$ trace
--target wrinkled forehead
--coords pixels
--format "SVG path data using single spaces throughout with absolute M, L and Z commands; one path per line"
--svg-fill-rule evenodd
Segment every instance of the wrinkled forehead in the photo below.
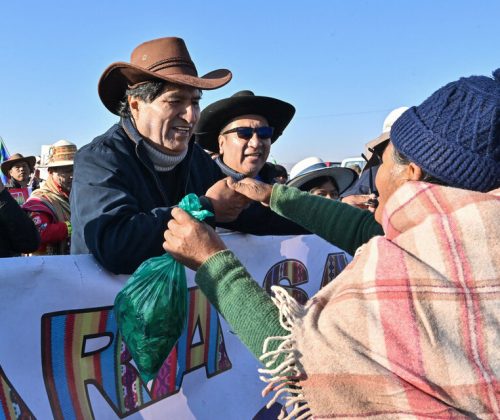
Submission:
M 165 86 L 162 95 L 165 94 L 176 96 L 184 98 L 201 98 L 203 92 L 198 88 L 187 86 L 169 83 L 165 83 Z
M 263 116 L 255 114 L 247 114 L 236 117 L 232 119 L 221 129 L 221 133 L 227 130 L 239 127 L 253 127 L 268 126 L 268 120 Z

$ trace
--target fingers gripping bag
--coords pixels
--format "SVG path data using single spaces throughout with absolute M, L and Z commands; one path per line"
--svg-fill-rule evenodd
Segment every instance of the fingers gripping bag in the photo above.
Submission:
M 139 266 L 116 297 L 114 304 L 114 311 L 118 327 L 139 371 L 142 378 L 145 382 L 155 378 L 159 370 L 180 336 L 185 326 L 188 294 L 185 270 L 184 266 L 175 260 L 171 255 L 166 254 L 148 259 Z M 201 204 L 196 194 L 187 194 L 178 206 L 200 221 L 214 214 L 206 210 L 201 210 Z

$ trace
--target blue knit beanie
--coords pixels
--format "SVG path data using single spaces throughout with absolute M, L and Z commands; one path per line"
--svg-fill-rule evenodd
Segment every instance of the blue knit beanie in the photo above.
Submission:
M 436 91 L 420 105 L 409 109 L 395 122 L 391 129 L 390 137 L 395 148 L 411 161 L 436 178 L 450 186 L 470 190 L 485 192 L 500 187 L 500 68 L 493 72 L 494 79 L 483 76 L 473 76 L 450 83 Z

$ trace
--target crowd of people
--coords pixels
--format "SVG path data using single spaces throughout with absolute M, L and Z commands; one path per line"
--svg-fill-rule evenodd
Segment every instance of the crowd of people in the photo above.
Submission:
M 105 269 L 118 274 L 131 274 L 144 260 L 168 252 L 196 273 L 196 283 L 246 345 L 266 366 L 261 370 L 275 399 L 283 395 L 287 417 L 474 418 L 500 418 L 498 346 L 498 327 L 500 320 L 500 252 L 498 218 L 500 214 L 500 68 L 492 76 L 467 76 L 440 88 L 419 106 L 397 108 L 386 117 L 381 134 L 365 146 L 366 164 L 361 173 L 312 157 L 299 161 L 288 174 L 283 166 L 267 162 L 272 145 L 282 135 L 296 112 L 293 104 L 245 90 L 200 109 L 201 91 L 222 87 L 233 78 L 229 69 L 214 70 L 200 77 L 182 38 L 160 38 L 141 44 L 133 50 L 130 62 L 114 62 L 103 72 L 97 87 L 103 105 L 121 120 L 78 151 L 75 145 L 63 140 L 52 145 L 46 165 L 48 176 L 40 185 L 32 175 L 37 159 L 15 154 L 1 166 L 10 183 L 0 186 L 0 255 L 91 253 Z M 317 234 L 355 257 L 341 274 L 302 307 L 283 289 L 274 286 L 272 297 L 261 289 L 216 232 L 221 228 L 260 235 Z M 200 223 L 175 206 L 188 192 L 197 194 L 203 207 L 215 216 Z M 21 209 L 7 191 L 30 186 L 32 193 Z

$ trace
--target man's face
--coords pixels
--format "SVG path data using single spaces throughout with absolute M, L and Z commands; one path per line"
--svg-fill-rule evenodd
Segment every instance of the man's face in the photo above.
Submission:
M 394 160 L 393 155 L 393 151 L 394 147 L 390 141 L 382 154 L 382 161 L 377 173 L 375 182 L 379 195 L 378 200 L 379 204 L 375 211 L 375 218 L 380 224 L 382 221 L 382 216 L 384 208 L 389 198 L 406 180 L 406 172 L 405 170 L 406 166 L 397 164 Z
M 168 154 L 174 155 L 178 155 L 184 152 L 188 147 L 189 140 L 200 114 L 199 102 L 201 97 L 201 93 L 199 89 L 195 88 L 169 85 L 156 99 L 149 103 L 136 98 L 129 98 L 129 102 L 136 127 L 140 134 L 155 144 L 159 149 Z
M 235 131 L 227 134 L 219 134 L 219 150 L 224 163 L 235 171 L 250 177 L 255 177 L 263 167 L 270 153 L 271 138 L 260 139 L 255 132 L 249 140 L 241 139 Z M 269 126 L 267 119 L 258 115 L 245 115 L 233 120 L 222 129 L 220 133 L 240 127 L 248 127 L 255 128 Z
M 71 190 L 72 186 L 73 176 L 73 166 L 64 166 L 60 167 L 49 168 L 49 171 L 53 179 L 61 188 L 65 193 L 69 194 Z
M 16 181 L 24 183 L 29 181 L 30 173 L 31 173 L 30 168 L 27 162 L 21 161 L 12 166 L 12 167 L 9 172 L 10 177 L 16 180 Z

